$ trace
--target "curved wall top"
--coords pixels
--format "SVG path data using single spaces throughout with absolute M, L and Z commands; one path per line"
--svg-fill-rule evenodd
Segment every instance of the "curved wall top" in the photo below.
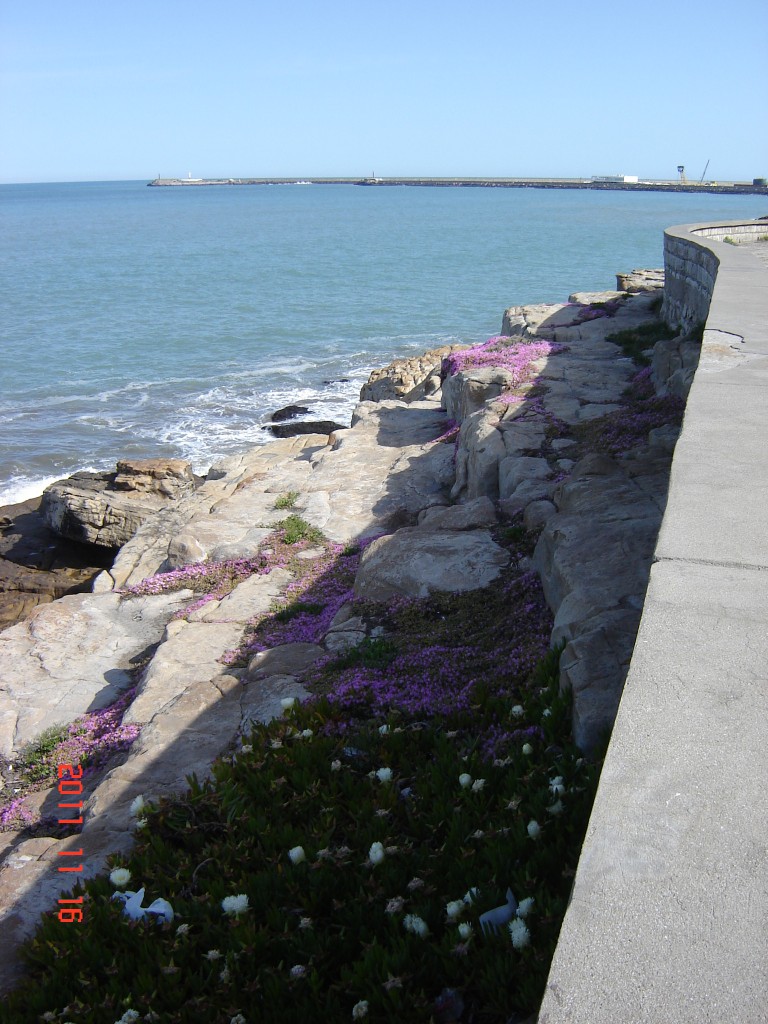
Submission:
M 540 1024 L 701 1024 L 725 1020 L 746 1024 L 764 1022 L 768 998 L 768 893 L 766 864 L 768 749 L 768 266 L 748 246 L 723 242 L 725 236 L 768 234 L 768 221 L 674 227 L 666 231 L 665 317 L 683 324 L 706 318 L 702 349 L 672 465 L 669 493 L 633 656 L 539 1018 Z
M 748 267 L 755 259 L 747 249 L 739 253 L 740 245 L 763 236 L 768 237 L 768 221 L 734 221 L 671 227 L 665 231 L 664 240 L 665 274 L 665 290 L 662 318 L 669 323 L 689 328 L 703 323 L 707 318 L 721 259 L 729 269 Z M 736 244 L 724 241 L 731 238 Z

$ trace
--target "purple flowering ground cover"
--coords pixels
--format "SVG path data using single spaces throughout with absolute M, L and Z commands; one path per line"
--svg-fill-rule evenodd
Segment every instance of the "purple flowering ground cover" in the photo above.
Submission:
M 574 432 L 579 444 L 576 454 L 584 454 L 588 451 L 600 451 L 615 457 L 623 455 L 640 445 L 646 444 L 649 430 L 666 425 L 681 425 L 686 403 L 676 395 L 658 396 L 654 389 L 649 366 L 635 373 L 631 379 L 623 399 L 623 408 L 599 418 L 577 426 Z
M 505 1024 L 536 1011 L 564 910 L 598 772 L 571 744 L 569 700 L 558 692 L 558 654 L 546 650 L 551 623 L 536 577 L 513 570 L 486 591 L 353 607 L 376 633 L 357 648 L 323 659 L 307 681 L 315 696 L 267 725 L 256 724 L 237 749 L 219 759 L 208 782 L 191 778 L 187 794 L 140 810 L 147 821 L 129 858 L 115 858 L 112 875 L 78 885 L 87 913 L 73 945 L 71 929 L 49 914 L 25 950 L 31 977 L 0 1009 L 0 1022 L 22 1024 L 47 1018 L 90 1024 L 129 1018 L 173 1024 L 283 1022 L 368 1020 L 394 1022 L 458 1021 Z M 252 624 L 250 646 L 318 636 L 341 603 L 348 603 L 360 552 L 324 543 L 319 558 L 284 560 L 297 573 L 274 613 Z M 113 896 L 117 885 L 169 902 L 174 920 L 130 919 Z M 527 544 L 519 527 L 500 531 L 499 540 L 512 546 L 513 566 Z M 482 915 L 503 904 L 509 917 L 496 932 L 483 929 Z M 516 911 L 506 903 L 508 889 L 514 893 Z M 285 554 L 275 543 L 268 558 Z
M 255 560 L 199 565 L 154 578 L 132 592 L 153 593 L 189 586 L 203 603 L 223 596 L 245 577 L 285 566 L 293 579 L 270 612 L 251 622 L 244 645 L 225 660 L 242 666 L 255 651 L 294 641 L 319 642 L 343 605 L 366 622 L 370 634 L 359 646 L 317 661 L 305 680 L 312 696 L 267 725 L 257 724 L 235 749 L 218 760 L 208 782 L 190 778 L 186 794 L 140 810 L 146 821 L 131 857 L 114 859 L 112 874 L 77 887 L 88 910 L 74 949 L 70 930 L 49 913 L 26 951 L 31 978 L 0 1007 L 0 1024 L 67 1018 L 74 1024 L 135 1020 L 227 1024 L 335 1021 L 519 1024 L 537 1011 L 567 900 L 598 778 L 599 760 L 586 762 L 571 740 L 569 695 L 559 693 L 559 652 L 547 649 L 552 623 L 536 576 L 515 569 L 534 541 L 518 521 L 499 529 L 497 539 L 512 549 L 511 569 L 486 590 L 375 605 L 354 600 L 353 585 L 362 550 L 329 544 L 292 515 Z M 575 435 L 574 455 L 601 450 L 620 457 L 644 441 L 650 428 L 680 421 L 682 402 L 656 397 L 646 370 L 633 379 L 619 411 L 571 430 L 550 417 L 535 390 L 526 396 L 527 414 L 547 418 L 552 436 Z M 443 375 L 474 366 L 505 366 L 519 385 L 531 386 L 534 360 L 561 348 L 494 339 L 445 360 Z M 129 884 L 173 908 L 160 919 L 139 910 L 131 919 L 114 895 Z M 458 429 L 453 425 L 439 440 L 452 440 Z M 484 926 L 491 911 L 498 927 Z
M 459 350 L 443 358 L 441 365 L 441 376 L 443 380 L 448 377 L 465 370 L 484 367 L 503 368 L 512 374 L 511 388 L 518 387 L 532 379 L 535 375 L 533 365 L 536 361 L 566 349 L 566 345 L 545 341 L 516 341 L 506 336 L 494 336 L 483 343 L 467 349 Z
M 93 779 L 115 755 L 126 753 L 141 731 L 138 723 L 122 724 L 122 719 L 135 694 L 135 687 L 123 692 L 116 701 L 104 708 L 79 717 L 68 725 L 49 730 L 21 752 L 14 766 L 13 789 L 21 793 L 0 806 L 0 829 L 53 825 L 57 819 L 41 820 L 26 807 L 26 794 L 50 787 L 57 781 L 58 765 L 65 763 L 83 766 L 83 779 Z

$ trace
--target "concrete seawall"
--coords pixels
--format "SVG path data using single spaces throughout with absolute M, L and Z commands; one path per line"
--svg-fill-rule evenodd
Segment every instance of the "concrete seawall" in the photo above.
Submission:
M 666 290 L 664 316 L 682 324 L 706 319 L 703 346 L 671 472 L 670 488 L 634 653 L 540 1015 L 540 1024 L 758 1024 L 768 1017 L 768 589 L 768 265 L 756 257 L 754 246 L 724 243 L 725 236 L 740 242 L 768 234 L 768 222 L 671 227 L 665 234 Z

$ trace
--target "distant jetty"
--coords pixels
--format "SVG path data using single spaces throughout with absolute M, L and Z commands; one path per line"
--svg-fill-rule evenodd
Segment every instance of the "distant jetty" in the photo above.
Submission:
M 197 187 L 251 185 L 285 185 L 336 184 L 375 187 L 408 186 L 417 187 L 474 187 L 507 188 L 574 189 L 625 191 L 682 192 L 702 194 L 739 194 L 768 195 L 768 185 L 762 177 L 750 182 L 704 182 L 628 180 L 623 176 L 609 177 L 575 178 L 377 178 L 326 177 L 322 178 L 224 178 L 220 179 L 158 178 L 148 183 L 149 187 Z

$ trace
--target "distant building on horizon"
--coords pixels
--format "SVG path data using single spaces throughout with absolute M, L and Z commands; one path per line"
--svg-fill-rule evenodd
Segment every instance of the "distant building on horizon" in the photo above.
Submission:
M 624 175 L 616 174 L 618 175 L 598 176 L 593 176 L 590 180 L 597 182 L 632 183 L 638 183 L 639 179 L 638 175 Z

